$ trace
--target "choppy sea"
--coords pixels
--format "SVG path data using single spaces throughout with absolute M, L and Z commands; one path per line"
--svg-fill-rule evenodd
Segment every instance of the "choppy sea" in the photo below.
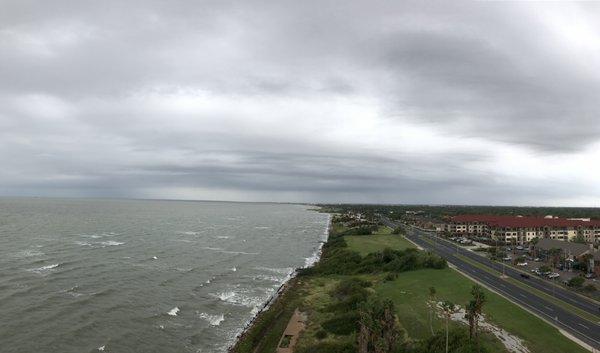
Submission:
M 327 236 L 328 215 L 311 210 L 309 206 L 284 204 L 132 200 L 0 198 L 0 353 L 47 352 L 224 352 L 244 326 L 287 279 L 295 268 L 308 265 L 316 260 L 320 246 Z

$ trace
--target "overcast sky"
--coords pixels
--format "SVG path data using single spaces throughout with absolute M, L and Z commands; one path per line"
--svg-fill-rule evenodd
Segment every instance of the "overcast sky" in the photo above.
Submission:
M 59 1 L 0 0 L 0 195 L 19 196 L 119 197 L 261 201 L 554 205 L 600 205 L 600 3 L 531 2 L 387 1 Z

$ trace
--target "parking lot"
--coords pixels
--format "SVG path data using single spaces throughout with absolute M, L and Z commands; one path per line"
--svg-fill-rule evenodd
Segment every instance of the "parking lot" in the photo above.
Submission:
M 509 246 L 507 247 L 501 247 L 506 254 L 502 261 L 507 265 L 525 272 L 532 276 L 538 276 L 558 284 L 566 285 L 570 279 L 581 275 L 581 271 L 570 269 L 561 270 L 556 268 L 552 268 L 548 263 L 537 258 L 532 257 L 529 253 L 528 246 Z M 448 238 L 460 246 L 473 251 L 478 248 L 488 248 L 491 246 L 460 237 Z M 597 291 L 600 290 L 600 284 L 597 278 L 585 279 L 583 286 L 592 284 L 596 287 Z M 550 273 L 542 274 L 536 271 L 534 271 L 545 266 L 551 267 Z M 488 253 L 483 251 L 475 251 L 483 256 L 488 256 Z M 549 278 L 550 274 L 553 278 Z

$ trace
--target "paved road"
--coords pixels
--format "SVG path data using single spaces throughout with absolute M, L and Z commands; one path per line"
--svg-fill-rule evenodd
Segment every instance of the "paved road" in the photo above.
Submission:
M 440 243 L 432 239 L 432 235 L 427 232 L 409 228 L 407 232 L 407 238 L 424 248 L 440 255 L 463 272 L 508 298 L 551 322 L 556 326 L 566 331 L 597 350 L 600 350 L 600 325 L 596 322 L 592 322 L 574 314 L 523 289 L 494 275 L 456 257 L 456 248 L 448 244 Z M 392 222 L 387 220 L 389 226 L 397 226 Z M 463 249 L 463 256 L 468 251 Z
M 494 261 L 458 246 L 458 253 L 472 260 L 487 266 L 499 272 L 504 272 L 507 276 L 563 301 L 591 314 L 596 316 L 600 315 L 600 304 L 594 302 L 593 300 L 585 298 L 553 284 L 532 274 L 528 280 L 520 276 L 522 272 L 508 266 L 504 266 L 500 263 Z M 430 239 L 443 246 L 449 247 L 456 252 L 457 245 L 449 241 L 433 235 Z

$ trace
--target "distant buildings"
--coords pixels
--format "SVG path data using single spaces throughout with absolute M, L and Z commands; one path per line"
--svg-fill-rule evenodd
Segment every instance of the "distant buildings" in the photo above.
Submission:
M 588 243 L 600 242 L 600 221 L 588 219 L 566 219 L 549 216 L 541 217 L 503 216 L 477 215 L 460 215 L 452 217 L 442 226 L 443 230 L 453 234 L 471 235 L 483 237 L 508 244 L 524 244 L 535 238 L 541 239 L 570 240 L 580 239 Z

